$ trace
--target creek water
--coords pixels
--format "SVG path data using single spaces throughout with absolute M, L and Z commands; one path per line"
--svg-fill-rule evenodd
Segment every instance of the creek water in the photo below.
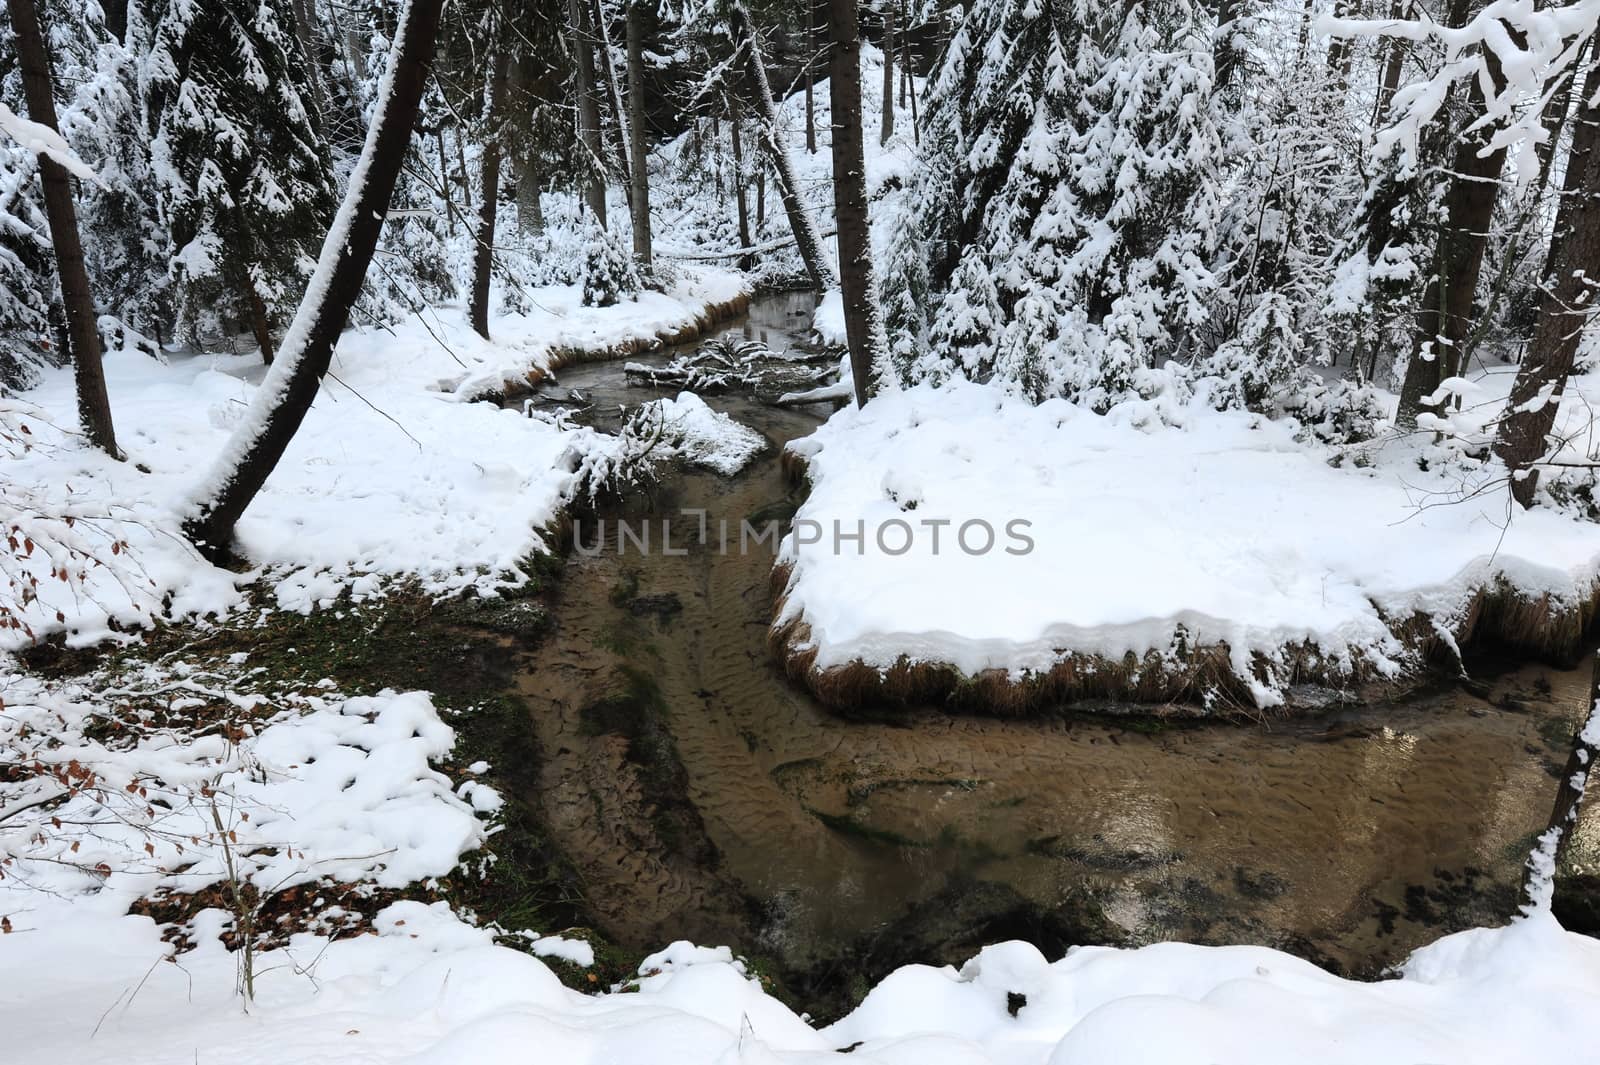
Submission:
M 587 903 L 604 930 L 620 941 L 655 947 L 671 937 L 729 944 L 773 959 L 800 984 L 849 970 L 870 977 L 909 960 L 958 962 L 983 941 L 1031 937 L 1049 952 L 1087 941 L 1134 944 L 1166 939 L 1274 944 L 1353 975 L 1372 976 L 1440 933 L 1476 924 L 1502 923 L 1514 910 L 1522 860 L 1545 823 L 1574 724 L 1583 711 L 1589 676 L 1532 664 L 1475 662 L 1473 683 L 1445 683 L 1403 703 L 1352 707 L 1264 725 L 1166 724 L 1062 714 L 1031 720 L 952 716 L 933 708 L 846 720 L 827 711 L 784 678 L 765 644 L 773 595 L 770 554 L 689 545 L 686 555 L 642 554 L 609 533 L 597 555 L 570 552 L 555 596 L 553 634 L 525 661 L 518 681 L 544 754 L 536 798 L 552 833 L 581 871 Z M 736 477 L 677 471 L 652 490 L 594 514 L 581 535 L 591 544 L 593 517 L 679 518 L 679 508 L 704 508 L 713 519 L 789 516 L 800 491 L 786 481 L 777 458 L 784 442 L 810 432 L 827 411 L 775 409 L 733 394 L 706 401 L 768 437 L 770 449 Z M 563 372 L 559 389 L 577 389 L 591 406 L 588 418 L 614 424 L 614 410 L 664 393 L 625 385 L 620 364 L 592 364 Z M 778 347 L 802 343 L 813 301 L 806 295 L 761 300 L 731 331 Z

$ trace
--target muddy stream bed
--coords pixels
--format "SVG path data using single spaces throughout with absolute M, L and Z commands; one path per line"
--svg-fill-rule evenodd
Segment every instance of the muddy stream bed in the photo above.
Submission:
M 704 508 L 713 520 L 787 518 L 801 498 L 777 461 L 783 442 L 810 432 L 827 410 L 783 410 L 727 394 L 706 401 L 768 437 L 770 449 L 736 477 L 678 471 L 650 492 L 586 517 L 580 536 L 592 545 L 596 517 L 610 518 L 605 549 L 593 556 L 570 550 L 551 607 L 556 624 L 517 672 L 542 756 L 534 802 L 583 879 L 585 900 L 601 929 L 620 943 L 649 947 L 686 937 L 767 959 L 801 1000 L 851 994 L 905 961 L 960 962 L 982 943 L 1019 936 L 1056 955 L 1075 942 L 1136 944 L 1165 939 L 1273 944 L 1350 975 L 1373 976 L 1447 930 L 1503 922 L 1514 911 L 1521 861 L 1547 817 L 1589 675 L 1518 663 L 1474 662 L 1475 679 L 1397 704 L 1354 707 L 1267 725 L 1177 724 L 1068 715 L 1019 722 L 903 709 L 869 721 L 834 716 L 783 679 L 765 644 L 772 599 L 769 552 L 721 552 L 674 533 L 685 555 L 618 553 L 615 518 L 681 518 L 679 508 Z M 617 406 L 672 392 L 627 386 L 619 362 L 568 368 L 548 396 L 579 390 L 603 427 Z M 781 348 L 799 343 L 809 319 L 810 296 L 762 299 L 732 332 Z

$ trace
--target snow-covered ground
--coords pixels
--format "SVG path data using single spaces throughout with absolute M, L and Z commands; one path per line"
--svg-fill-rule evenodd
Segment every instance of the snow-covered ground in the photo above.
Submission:
M 359 597 L 375 591 L 386 578 L 415 576 L 429 592 L 490 591 L 516 576 L 574 486 L 575 450 L 596 444 L 594 433 L 563 428 L 474 400 L 549 364 L 561 352 L 604 349 L 681 330 L 712 306 L 743 296 L 746 283 L 735 275 L 709 268 L 682 271 L 671 293 L 648 292 L 610 308 L 583 307 L 576 285 L 535 289 L 531 313 L 494 319 L 489 344 L 470 331 L 459 308 L 432 309 L 389 330 L 353 330 L 341 339 L 328 380 L 287 453 L 238 526 L 238 545 L 255 569 L 243 575 L 208 566 L 178 532 L 184 509 L 265 373 L 258 356 L 174 355 L 162 362 L 135 350 L 112 351 L 104 362 L 118 437 L 129 461 L 115 463 L 63 430 L 77 424 L 71 373 L 58 369 L 19 400 L 0 400 L 6 417 L 30 428 L 12 438 L 32 446 L 6 458 L 7 492 L 39 513 L 77 512 L 82 533 L 104 553 L 112 539 L 126 540 L 132 575 L 120 585 L 107 569 L 89 572 L 89 595 L 74 597 L 50 591 L 29 611 L 35 634 L 66 628 L 73 643 L 90 643 L 106 635 L 108 622 L 132 623 L 170 596 L 169 616 L 181 618 L 229 610 L 242 602 L 241 586 L 265 575 L 283 608 L 307 611 L 348 589 Z M 0 639 L 26 640 L 17 630 Z
M 0 936 L 0 967 L 23 978 L 0 983 L 0 1024 L 7 1033 L 6 1059 L 19 1065 L 66 1065 L 113 1060 L 129 1065 L 407 1063 L 518 1065 L 527 1061 L 705 1063 L 837 1063 L 841 1049 L 880 1065 L 1369 1065 L 1539 1065 L 1596 1061 L 1588 1034 L 1600 996 L 1600 943 L 1562 931 L 1548 915 L 1450 936 L 1414 954 L 1399 980 L 1367 984 L 1342 980 L 1291 956 L 1263 948 L 1161 944 L 1133 951 L 1085 947 L 1052 962 L 1020 941 L 992 946 L 960 969 L 908 966 L 883 980 L 852 1015 L 820 1031 L 766 993 L 728 952 L 679 943 L 646 960 L 627 992 L 586 996 L 564 987 L 542 961 L 492 943 L 491 934 L 456 920 L 442 903 L 395 902 L 378 915 L 375 933 L 333 943 L 307 933 L 258 959 L 257 1001 L 247 1014 L 234 992 L 234 959 L 213 941 L 175 959 L 148 919 L 87 914 L 67 923 Z M 220 916 L 212 911 L 195 923 L 214 928 Z
M 1600 999 L 1600 942 L 1564 932 L 1546 912 L 1444 938 L 1411 956 L 1397 981 L 1351 982 L 1274 949 L 1160 944 L 1135 950 L 1079 948 L 1056 960 L 1019 941 L 989 946 L 960 969 L 907 965 L 888 976 L 843 1020 L 820 1028 L 778 1001 L 728 948 L 675 943 L 642 960 L 636 980 L 589 995 L 565 987 L 541 956 L 586 968 L 594 962 L 586 943 L 520 930 L 538 957 L 496 944 L 496 933 L 438 902 L 401 898 L 364 920 L 317 897 L 334 883 L 390 888 L 429 884 L 464 863 L 457 876 L 479 876 L 478 849 L 494 831 L 500 797 L 476 779 L 489 766 L 452 761 L 453 733 L 424 692 L 347 697 L 327 681 L 287 693 L 241 655 L 225 669 L 153 664 L 92 684 L 13 677 L 0 730 L 0 759 L 47 770 L 0 778 L 0 1022 L 8 1064 L 61 1065 L 112 1060 L 129 1065 L 407 1063 L 637 1062 L 833 1063 L 841 1050 L 882 1065 L 1214 1065 L 1544 1064 L 1596 1060 L 1584 1038 Z M 181 952 L 149 917 L 126 914 L 130 902 L 164 888 L 189 891 L 238 881 L 270 892 L 307 884 L 314 930 L 275 935 L 254 957 L 254 1000 L 240 995 L 240 956 L 220 940 L 239 931 L 238 911 L 202 909 L 188 920 Z M 209 707 L 215 727 L 185 736 L 165 724 L 197 706 Z M 52 810 L 27 805 L 58 788 L 74 795 Z
M 812 487 L 783 553 L 793 567 L 779 624 L 799 619 L 817 670 L 858 662 L 885 668 L 900 660 L 952 664 L 964 673 L 1046 671 L 1066 654 L 1121 657 L 1172 652 L 1181 626 L 1188 648 L 1227 644 L 1235 672 L 1248 682 L 1259 706 L 1275 705 L 1291 678 L 1282 648 L 1309 643 L 1344 670 L 1363 662 L 1383 676 L 1404 668 L 1412 659 L 1394 629 L 1425 613 L 1446 633 L 1458 632 L 1476 592 L 1502 581 L 1528 596 L 1553 595 L 1556 608 L 1590 597 L 1600 571 L 1600 528 L 1549 508 L 1509 508 L 1505 486 L 1470 494 L 1496 474 L 1419 435 L 1338 449 L 1301 438 L 1298 423 L 1189 403 L 1160 413 L 1130 405 L 1103 417 L 1057 399 L 1034 407 L 994 387 L 959 383 L 881 394 L 863 410 L 848 407 L 792 449 L 807 459 Z M 1469 438 L 1501 408 L 1512 371 L 1485 376 L 1457 429 Z M 1563 407 L 1572 434 L 1600 394 L 1600 374 L 1576 380 Z M 1258 679 L 1251 654 L 1263 654 L 1278 668 Z M 1591 449 L 1592 436 L 1579 434 L 1574 447 Z

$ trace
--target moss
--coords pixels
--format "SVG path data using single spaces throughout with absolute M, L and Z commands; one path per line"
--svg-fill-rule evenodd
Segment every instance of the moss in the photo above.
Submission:
M 640 575 L 637 569 L 629 567 L 622 570 L 619 580 L 611 589 L 608 594 L 609 601 L 615 606 L 621 607 L 625 605 L 639 593 L 640 583 Z

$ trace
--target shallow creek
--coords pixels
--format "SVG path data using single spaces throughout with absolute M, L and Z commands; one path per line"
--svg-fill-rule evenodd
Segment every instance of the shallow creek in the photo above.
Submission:
M 1530 665 L 1475 663 L 1478 679 L 1396 704 L 1355 707 L 1265 726 L 1181 725 L 1071 715 L 1017 722 L 918 710 L 849 721 L 829 713 L 784 680 L 766 648 L 771 555 L 692 546 L 685 556 L 619 554 L 614 526 L 598 556 L 570 552 L 553 606 L 556 626 L 519 675 L 544 757 L 536 802 L 584 878 L 587 902 L 606 933 L 640 947 L 686 936 L 773 958 L 791 984 L 815 985 L 847 970 L 872 979 L 905 960 L 958 962 L 980 942 L 1021 935 L 1056 953 L 1075 942 L 1140 943 L 1163 939 L 1274 944 L 1351 974 L 1373 975 L 1448 929 L 1503 921 L 1513 910 L 1521 860 L 1549 813 L 1560 764 L 1587 691 L 1588 674 Z M 714 520 L 790 515 L 800 496 L 778 468 L 782 443 L 811 431 L 824 411 L 777 410 L 734 395 L 707 401 L 766 435 L 772 448 L 736 478 L 689 471 L 599 516 L 675 517 L 681 507 L 704 507 Z M 618 403 L 634 404 L 664 393 L 625 386 L 620 363 L 569 368 L 551 395 L 578 388 L 603 426 Z M 760 300 L 737 332 L 780 347 L 798 342 L 808 322 L 809 296 Z M 586 546 L 594 540 L 592 515 L 580 533 Z

